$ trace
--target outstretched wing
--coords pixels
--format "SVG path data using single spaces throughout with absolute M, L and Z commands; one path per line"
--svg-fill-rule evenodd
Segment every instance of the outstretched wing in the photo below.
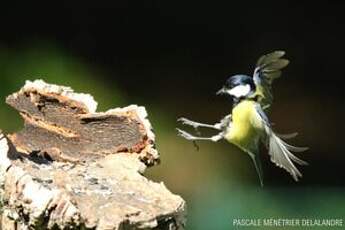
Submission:
M 281 76 L 281 70 L 289 64 L 289 60 L 281 58 L 285 55 L 285 51 L 274 51 L 274 52 L 261 56 L 258 60 L 254 72 L 253 76 L 254 82 L 256 86 L 256 92 L 255 96 L 257 96 L 261 105 L 264 110 L 272 105 L 273 97 L 271 92 L 271 88 L 273 80 Z
M 279 167 L 283 168 L 292 175 L 295 181 L 298 181 L 298 178 L 303 176 L 302 175 L 293 162 L 294 162 L 300 165 L 307 165 L 307 162 L 304 161 L 295 156 L 292 152 L 302 152 L 308 149 L 304 147 L 296 147 L 288 144 L 281 139 L 278 135 L 274 133 L 264 112 L 259 104 L 256 106 L 257 118 L 262 122 L 262 126 L 264 133 L 264 139 L 272 162 L 274 163 Z

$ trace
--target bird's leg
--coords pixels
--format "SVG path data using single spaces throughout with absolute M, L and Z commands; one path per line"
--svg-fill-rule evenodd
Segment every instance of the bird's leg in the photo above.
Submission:
M 182 118 L 184 117 L 178 119 L 178 121 L 182 122 L 182 124 L 191 126 L 195 129 L 197 129 L 199 127 L 213 128 L 214 129 L 221 130 L 221 124 L 218 123 L 213 125 L 209 124 L 200 123 L 198 122 L 192 121 L 186 118 Z
M 200 137 L 194 136 L 183 130 L 179 129 L 177 129 L 178 133 L 178 135 L 188 140 L 193 141 L 203 140 L 216 142 L 222 139 L 223 137 L 223 132 L 220 133 L 216 135 L 209 137 Z

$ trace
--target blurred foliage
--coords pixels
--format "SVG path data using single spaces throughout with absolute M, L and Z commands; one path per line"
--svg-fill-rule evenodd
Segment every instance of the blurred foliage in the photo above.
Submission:
M 21 126 L 21 119 L 9 119 L 17 116 L 19 114 L 5 104 L 5 97 L 11 93 L 16 91 L 23 86 L 26 80 L 42 79 L 49 83 L 69 86 L 78 92 L 87 92 L 94 96 L 96 101 L 100 101 L 98 110 L 102 110 L 109 109 L 111 106 L 124 104 L 124 99 L 119 91 L 115 82 L 109 82 L 105 80 L 105 74 L 97 69 L 93 69 L 84 64 L 83 61 L 72 55 L 65 52 L 60 48 L 52 44 L 48 44 L 40 43 L 41 44 L 32 45 L 18 49 L 11 49 L 0 46 L 0 74 L 1 78 L 0 91 L 1 100 L 0 101 L 0 112 L 1 128 L 6 131 L 17 129 Z

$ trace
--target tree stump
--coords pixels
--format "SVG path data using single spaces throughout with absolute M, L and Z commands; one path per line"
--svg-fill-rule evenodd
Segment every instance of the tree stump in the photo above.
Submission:
M 155 138 L 144 107 L 133 105 L 123 108 L 112 109 L 105 112 L 96 112 L 97 105 L 92 96 L 73 92 L 72 88 L 48 84 L 41 80 L 28 81 L 20 91 L 7 97 L 6 102 L 17 110 L 24 119 L 24 128 L 19 132 L 7 135 L 1 133 L 0 142 L 0 192 L 2 207 L 1 229 L 150 229 L 184 229 L 186 204 L 180 196 L 172 194 L 163 184 L 150 181 L 142 175 L 147 166 L 153 166 L 159 162 L 159 156 L 154 144 Z

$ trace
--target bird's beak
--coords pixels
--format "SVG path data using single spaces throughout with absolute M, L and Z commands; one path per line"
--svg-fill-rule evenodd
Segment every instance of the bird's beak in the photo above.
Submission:
M 226 91 L 224 87 L 222 88 L 221 89 L 217 91 L 216 95 L 221 95 L 226 93 Z

